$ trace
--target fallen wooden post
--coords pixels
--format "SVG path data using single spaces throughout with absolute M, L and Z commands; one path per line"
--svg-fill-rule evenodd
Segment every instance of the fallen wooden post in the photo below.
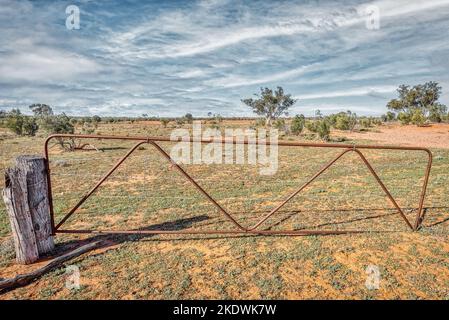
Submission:
M 27 155 L 17 157 L 15 167 L 7 169 L 5 173 L 5 188 L 2 194 L 5 203 L 11 226 L 14 242 L 17 262 L 21 264 L 29 264 L 34 262 L 47 253 L 51 252 L 54 248 L 54 243 L 51 230 L 51 224 L 48 194 L 48 188 L 46 176 L 46 167 L 45 158 L 38 156 L 31 156 Z
M 36 270 L 26 274 L 16 276 L 16 277 L 9 279 L 0 280 L 0 291 L 7 290 L 26 285 L 35 279 L 56 268 L 65 262 L 71 259 L 79 256 L 87 252 L 100 247 L 104 243 L 100 240 L 95 242 L 84 245 L 72 251 L 62 255 L 54 259 L 46 265 Z

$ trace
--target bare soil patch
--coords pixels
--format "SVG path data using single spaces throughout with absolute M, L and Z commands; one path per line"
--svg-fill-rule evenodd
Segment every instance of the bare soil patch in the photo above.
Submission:
M 414 125 L 408 125 L 404 126 L 399 124 L 391 124 L 377 127 L 371 131 L 361 132 L 334 131 L 332 133 L 333 136 L 343 136 L 347 138 L 357 140 L 361 139 L 374 141 L 378 143 L 396 145 L 404 145 L 433 148 L 449 149 L 449 124 L 435 124 L 425 127 L 418 127 Z

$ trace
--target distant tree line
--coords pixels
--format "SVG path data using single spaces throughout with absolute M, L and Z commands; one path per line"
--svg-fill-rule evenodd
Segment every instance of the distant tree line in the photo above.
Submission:
M 314 118 L 308 120 L 302 115 L 297 115 L 293 117 L 288 128 L 285 118 L 281 118 L 281 116 L 288 116 L 288 109 L 298 101 L 291 98 L 291 94 L 285 94 L 283 88 L 278 86 L 275 91 L 268 88 L 261 88 L 259 94 L 255 94 L 256 98 L 251 98 L 240 100 L 245 104 L 251 108 L 257 115 L 265 117 L 255 121 L 255 125 L 273 126 L 286 132 L 290 132 L 294 134 L 300 134 L 304 128 L 311 132 L 316 133 L 322 140 L 329 140 L 331 128 L 353 131 L 357 126 L 359 129 L 364 129 L 387 122 L 399 120 L 403 124 L 407 124 L 412 123 L 418 125 L 422 125 L 428 122 L 440 122 L 449 120 L 449 116 L 446 106 L 442 104 L 438 101 L 441 95 L 442 88 L 437 83 L 433 81 L 411 87 L 406 85 L 400 85 L 398 91 L 399 97 L 390 101 L 387 105 L 389 111 L 380 117 L 359 117 L 354 113 L 350 111 L 333 114 L 324 117 L 318 109 Z
M 241 101 L 260 117 L 256 119 L 255 126 L 273 126 L 283 131 L 297 135 L 301 134 L 304 129 L 316 134 L 323 140 L 328 140 L 331 128 L 351 131 L 356 129 L 361 130 L 386 122 L 399 121 L 403 124 L 410 124 L 423 125 L 429 122 L 436 122 L 449 121 L 447 107 L 439 102 L 442 91 L 442 87 L 436 82 L 432 81 L 420 84 L 414 86 L 400 85 L 398 89 L 398 97 L 388 102 L 387 107 L 390 110 L 380 117 L 360 117 L 350 110 L 324 116 L 318 109 L 314 117 L 308 118 L 301 114 L 295 115 L 288 123 L 289 115 L 288 110 L 298 101 L 285 92 L 281 86 L 273 90 L 268 88 L 260 88 L 260 93 L 254 98 L 242 99 Z M 139 117 L 101 117 L 96 115 L 89 117 L 70 117 L 63 113 L 56 115 L 51 107 L 45 104 L 33 104 L 28 107 L 34 115 L 30 116 L 21 113 L 20 109 L 13 109 L 7 112 L 0 110 L 0 122 L 17 135 L 35 136 L 39 129 L 49 134 L 58 133 L 74 133 L 76 124 L 81 133 L 89 134 L 94 132 L 100 122 L 111 123 L 126 121 L 133 122 L 137 120 L 154 121 L 159 121 L 165 129 L 171 121 L 178 126 L 192 123 L 194 119 L 205 120 L 213 127 L 218 128 L 223 120 L 221 115 L 208 112 L 207 117 L 194 117 L 190 112 L 181 117 L 162 117 L 150 116 L 144 113 Z M 233 117 L 230 119 L 255 119 L 250 117 Z
M 33 136 L 40 130 L 48 134 L 69 134 L 75 132 L 75 125 L 78 123 L 82 124 L 83 130 L 82 128 L 83 133 L 87 133 L 89 131 L 88 127 L 95 127 L 102 119 L 98 116 L 77 118 L 68 116 L 64 113 L 58 114 L 54 114 L 53 110 L 49 105 L 43 104 L 32 104 L 29 107 L 33 115 L 25 115 L 18 109 L 13 109 L 8 112 L 4 111 L 0 113 L 0 117 L 5 127 L 17 135 Z

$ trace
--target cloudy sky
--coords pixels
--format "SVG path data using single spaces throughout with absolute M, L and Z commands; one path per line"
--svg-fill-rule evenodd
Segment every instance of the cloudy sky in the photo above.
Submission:
M 239 99 L 252 96 L 262 86 L 281 86 L 299 100 L 290 113 L 312 115 L 317 108 L 326 113 L 350 109 L 360 114 L 377 115 L 385 112 L 385 104 L 394 96 L 398 84 L 416 84 L 431 80 L 439 82 L 443 87 L 442 103 L 449 104 L 449 0 L 405 1 L 345 1 L 339 4 L 335 1 L 235 1 L 220 0 L 204 1 L 16 1 L 0 0 L 0 109 L 7 110 L 15 106 L 26 112 L 30 103 L 48 103 L 58 112 L 65 112 L 71 115 L 119 115 L 138 116 L 145 113 L 151 116 L 175 116 L 190 112 L 195 116 L 205 116 L 209 112 L 230 116 L 252 115 Z M 66 6 L 74 4 L 80 9 L 80 29 L 69 30 L 66 26 Z M 371 8 L 379 8 L 379 29 L 368 21 Z

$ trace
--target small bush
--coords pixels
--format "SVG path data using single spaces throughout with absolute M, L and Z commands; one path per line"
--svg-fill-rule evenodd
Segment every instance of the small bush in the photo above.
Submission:
M 352 111 L 349 111 L 345 112 L 340 112 L 336 114 L 332 114 L 327 117 L 328 121 L 329 124 L 333 127 L 339 130 L 350 130 L 352 131 L 357 123 L 357 116 L 356 114 L 351 112 Z
M 396 114 L 393 112 L 389 111 L 386 113 L 386 117 L 387 121 L 394 121 L 396 118 Z
M 382 120 L 379 118 L 370 118 L 371 120 L 372 125 L 377 126 L 383 125 L 382 124 Z
M 160 120 L 162 125 L 163 125 L 163 126 L 165 129 L 170 121 L 169 120 L 169 119 L 164 118 Z
M 347 117 L 337 117 L 335 125 L 335 128 L 341 130 L 348 130 L 350 129 L 350 125 L 349 118 Z
M 327 118 L 323 118 L 318 120 L 312 121 L 306 123 L 306 128 L 310 131 L 318 134 L 319 137 L 323 140 L 328 141 L 330 137 L 330 132 L 331 126 L 329 121 Z
M 45 128 L 49 133 L 56 134 L 73 134 L 74 132 L 74 126 L 71 122 L 70 118 L 64 113 L 60 114 L 62 115 L 53 116 L 48 118 L 48 119 L 45 123 Z M 87 122 L 91 124 L 91 121 Z
M 410 123 L 411 121 L 411 117 L 410 113 L 406 112 L 400 112 L 397 117 L 401 124 L 406 125 Z
M 91 123 L 85 122 L 82 127 L 81 130 L 82 134 L 91 134 L 95 133 L 95 126 Z
M 439 123 L 443 121 L 443 119 L 444 115 L 442 115 L 438 113 L 430 113 L 428 119 L 430 119 L 428 120 L 432 122 Z
M 273 125 L 274 127 L 275 128 L 279 130 L 285 131 L 287 130 L 285 120 L 283 119 L 277 119 L 277 121 L 276 119 Z
M 370 118 L 363 118 L 359 120 L 359 123 L 362 128 L 370 128 L 372 126 L 372 122 Z
M 305 127 L 311 132 L 312 132 L 316 133 L 317 131 L 317 125 L 316 121 L 308 121 L 305 123 Z
M 421 126 L 425 124 L 426 118 L 421 109 L 415 109 L 412 113 L 411 118 L 411 122 L 416 125 L 419 126 Z
M 8 113 L 6 121 L 6 127 L 16 134 L 19 135 L 23 135 L 34 136 L 39 128 L 35 117 L 32 117 L 24 115 L 17 109 L 13 109 Z
M 22 135 L 23 131 L 23 123 L 24 117 L 18 109 L 12 109 L 8 114 L 6 122 L 6 127 L 13 132 L 18 135 Z
M 296 115 L 292 120 L 290 127 L 290 129 L 293 134 L 298 135 L 303 131 L 305 124 L 305 119 L 304 115 L 300 114 L 302 115 Z
M 26 135 L 31 136 L 35 136 L 36 132 L 38 131 L 39 127 L 35 118 L 33 117 L 24 117 L 23 123 L 22 126 L 23 134 Z
M 330 137 L 330 125 L 326 119 L 322 119 L 318 121 L 317 130 L 317 132 L 319 136 L 322 140 L 328 141 Z

